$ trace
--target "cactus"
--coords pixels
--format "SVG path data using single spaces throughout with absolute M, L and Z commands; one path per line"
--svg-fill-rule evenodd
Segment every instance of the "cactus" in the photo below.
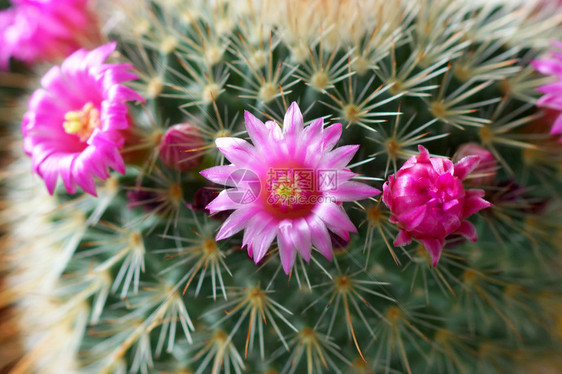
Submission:
M 1 221 L 5 227 L 0 306 L 12 305 L 4 326 L 17 326 L 19 340 L 9 348 L 24 353 L 13 365 L 13 373 L 474 373 L 533 372 L 556 365 L 562 334 L 561 306 L 562 160 L 559 138 L 549 134 L 562 108 L 556 109 L 556 90 L 549 90 L 550 100 L 541 99 L 541 88 L 557 82 L 543 60 L 558 53 L 551 41 L 562 34 L 561 6 L 551 1 L 377 0 L 214 0 L 124 0 L 101 4 L 96 12 L 108 41 L 96 49 L 80 49 L 46 72 L 41 82 L 27 83 L 31 96 L 21 109 L 23 136 L 17 131 L 8 141 L 14 160 L 3 175 L 4 206 Z M 296 170 L 312 170 L 311 178 L 318 183 L 320 168 L 334 175 L 335 184 L 306 192 L 302 184 L 264 182 L 265 171 L 291 169 L 281 177 L 296 180 Z M 306 202 L 269 201 L 274 190 L 278 198 L 308 198 Z M 308 201 L 320 197 L 333 199 L 327 204 Z M 257 195 L 245 200 L 257 181 Z

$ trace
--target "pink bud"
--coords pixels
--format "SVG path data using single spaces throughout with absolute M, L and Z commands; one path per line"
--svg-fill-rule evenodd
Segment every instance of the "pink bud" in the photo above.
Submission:
M 466 179 L 465 184 L 477 187 L 492 184 L 496 175 L 498 165 L 496 160 L 492 153 L 487 150 L 476 143 L 467 143 L 460 146 L 453 158 L 455 162 L 467 156 L 478 156 L 480 160 L 478 165 L 470 174 Z
M 194 126 L 190 124 L 178 124 L 169 128 L 161 139 L 159 153 L 160 159 L 164 164 L 173 169 L 184 172 L 191 171 L 197 168 L 200 164 L 203 158 L 203 150 L 204 142 L 199 130 Z
M 390 176 L 387 182 L 383 186 L 383 202 L 390 208 L 391 214 L 390 221 L 398 226 L 400 231 L 394 242 L 395 247 L 410 243 L 413 238 L 420 241 L 430 253 L 435 267 L 439 259 L 447 236 L 451 234 L 460 234 L 472 241 L 477 241 L 477 234 L 473 225 L 465 219 L 480 210 L 492 205 L 483 199 L 484 191 L 477 189 L 465 190 L 461 181 L 478 166 L 479 158 L 474 156 L 465 157 L 454 165 L 450 160 L 438 157 L 430 157 L 428 151 L 423 146 L 419 146 L 420 155 L 411 157 L 396 174 Z
M 141 188 L 139 188 L 128 191 L 126 195 L 128 200 L 127 205 L 128 209 L 134 209 L 140 206 L 144 212 L 149 213 L 157 211 L 162 205 L 163 199 L 159 197 L 158 193 L 149 190 L 145 190 Z
M 193 198 L 193 203 L 185 205 L 192 210 L 198 212 L 205 212 L 210 215 L 210 211 L 205 207 L 219 195 L 220 191 L 216 189 L 204 187 L 195 191 Z M 215 219 L 224 221 L 231 213 L 231 211 L 222 211 L 211 215 L 211 217 Z

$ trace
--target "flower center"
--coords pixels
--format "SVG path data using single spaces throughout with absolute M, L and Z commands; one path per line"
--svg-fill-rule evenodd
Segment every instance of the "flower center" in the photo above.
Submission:
M 441 205 L 450 200 L 451 196 L 451 192 L 449 188 L 440 186 L 441 187 L 435 186 L 431 188 L 430 188 L 428 192 L 431 197 L 430 203 L 433 202 L 439 205 Z
M 447 210 L 451 209 L 452 207 L 459 206 L 459 199 L 462 199 L 464 195 L 464 190 L 461 183 L 450 174 L 447 173 L 440 176 L 433 186 L 428 187 L 427 192 L 429 199 L 426 204 L 431 207 L 435 207 L 440 209 Z
M 267 194 L 265 194 L 266 200 L 265 205 L 267 210 L 279 219 L 290 218 L 296 218 L 308 215 L 313 208 L 323 196 L 316 188 L 313 169 L 295 168 L 270 168 L 267 174 L 266 181 Z
M 75 135 L 79 137 L 80 141 L 84 142 L 88 139 L 95 128 L 99 127 L 101 123 L 100 118 L 100 112 L 94 106 L 92 102 L 87 102 L 81 110 L 75 111 L 70 111 L 65 114 L 64 119 L 63 128 L 67 134 Z
M 272 189 L 271 195 L 276 195 L 283 199 L 298 198 L 302 196 L 302 190 L 299 186 L 299 184 L 289 178 L 285 176 L 280 178 L 277 182 L 279 185 L 275 188 Z

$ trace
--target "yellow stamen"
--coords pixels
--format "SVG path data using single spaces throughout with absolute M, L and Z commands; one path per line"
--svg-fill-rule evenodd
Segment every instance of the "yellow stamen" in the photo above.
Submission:
M 298 198 L 301 194 L 302 190 L 298 186 L 298 184 L 293 182 L 291 178 L 285 177 L 281 177 L 276 182 L 280 184 L 275 190 L 276 195 L 284 199 L 293 197 Z
M 65 114 L 64 119 L 63 127 L 66 133 L 78 136 L 82 142 L 86 141 L 90 136 L 94 129 L 100 126 L 101 123 L 100 118 L 100 113 L 91 102 L 87 102 L 81 110 L 77 111 L 70 111 Z

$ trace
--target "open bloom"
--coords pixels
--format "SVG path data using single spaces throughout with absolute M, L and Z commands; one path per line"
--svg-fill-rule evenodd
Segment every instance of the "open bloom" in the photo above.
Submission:
M 557 117 L 554 121 L 550 133 L 554 135 L 561 135 L 559 141 L 562 142 L 562 42 L 558 42 L 553 45 L 559 50 L 558 52 L 552 51 L 551 55 L 531 62 L 531 65 L 538 71 L 543 74 L 552 76 L 555 78 L 553 82 L 538 87 L 538 90 L 545 94 L 537 103 L 538 106 L 553 109 L 558 112 Z
M 78 50 L 66 59 L 61 67 L 55 66 L 48 71 L 41 81 L 43 87 L 34 92 L 28 103 L 28 110 L 23 119 L 22 130 L 24 137 L 24 150 L 32 159 L 33 170 L 43 178 L 49 192 L 53 193 L 59 176 L 61 177 L 68 192 L 74 193 L 77 185 L 92 195 L 96 194 L 94 176 L 104 179 L 109 177 L 109 167 L 122 173 L 126 170 L 118 149 L 123 146 L 123 137 L 120 131 L 129 127 L 126 100 L 143 100 L 136 92 L 120 84 L 138 77 L 129 71 L 133 67 L 128 64 L 104 64 L 107 57 L 114 51 L 116 44 L 110 43 L 91 51 Z
M 414 156 L 409 159 L 396 174 L 390 176 L 387 182 L 383 186 L 383 202 L 390 208 L 391 214 L 390 221 L 398 225 L 400 231 L 394 242 L 395 247 L 410 243 L 413 238 L 424 244 L 432 259 L 434 267 L 439 260 L 444 244 L 445 238 L 451 234 L 460 234 L 473 241 L 477 241 L 477 234 L 473 225 L 465 219 L 482 209 L 492 205 L 483 199 L 484 191 L 479 189 L 465 189 L 461 181 L 478 166 L 479 156 L 470 156 L 462 158 L 458 163 L 454 164 L 449 160 L 441 157 L 430 157 L 427 149 L 419 145 L 419 156 Z
M 29 64 L 40 61 L 48 61 L 66 56 L 89 43 L 96 43 L 100 39 L 95 18 L 88 8 L 88 0 L 12 0 L 13 7 L 0 12 L 0 60 L 0 69 L 7 69 L 10 57 L 14 57 Z
M 341 135 L 342 127 L 339 123 L 324 128 L 322 118 L 315 120 L 305 128 L 303 118 L 297 103 L 292 103 L 285 116 L 282 130 L 273 120 L 263 123 L 249 112 L 245 112 L 245 124 L 253 145 L 239 138 L 224 137 L 216 140 L 217 147 L 232 164 L 213 167 L 200 172 L 209 180 L 232 187 L 221 192 L 207 207 L 211 213 L 228 210 L 235 210 L 226 220 L 217 234 L 217 240 L 225 239 L 244 229 L 243 246 L 247 246 L 249 255 L 257 263 L 264 257 L 273 241 L 276 237 L 283 269 L 289 273 L 299 252 L 306 261 L 310 260 L 312 246 L 316 247 L 325 257 L 331 259 L 332 249 L 330 231 L 348 241 L 350 232 L 357 232 L 355 227 L 341 206 L 341 202 L 364 199 L 380 193 L 376 188 L 351 180 L 356 174 L 345 168 L 358 149 L 359 145 L 349 145 L 333 149 Z

